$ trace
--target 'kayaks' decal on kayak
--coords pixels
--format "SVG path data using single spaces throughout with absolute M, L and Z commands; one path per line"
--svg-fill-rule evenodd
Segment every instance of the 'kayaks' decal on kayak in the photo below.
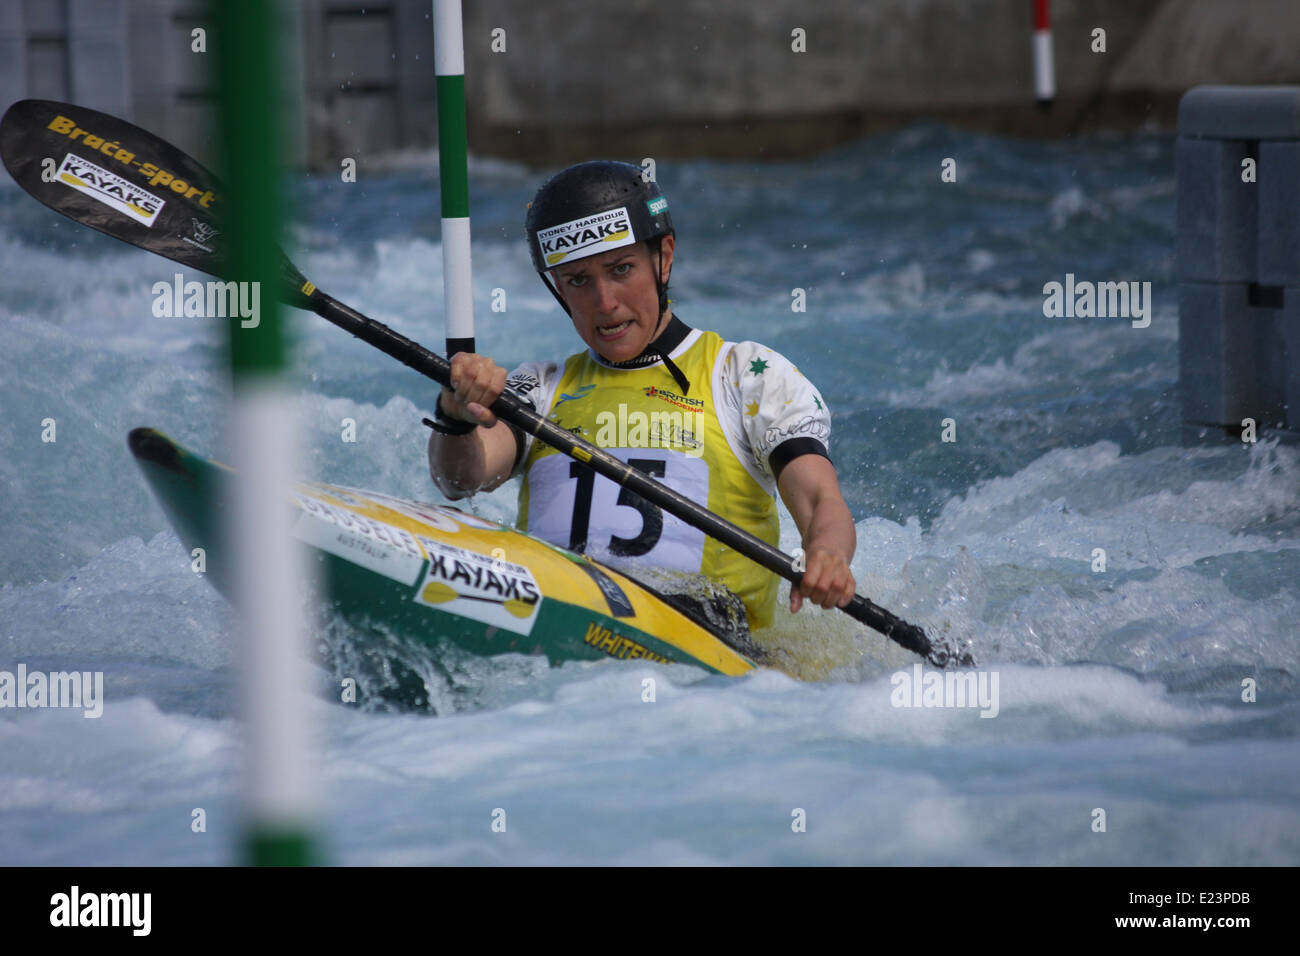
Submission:
M 302 509 L 293 531 L 295 537 L 312 546 L 409 586 L 416 582 L 423 566 L 423 555 L 414 537 L 407 531 L 343 509 L 303 494 L 296 494 L 296 498 Z
M 421 536 L 420 540 L 430 556 L 428 571 L 417 589 L 416 601 L 519 634 L 530 635 L 541 603 L 540 590 L 530 570 L 524 566 L 493 558 Z

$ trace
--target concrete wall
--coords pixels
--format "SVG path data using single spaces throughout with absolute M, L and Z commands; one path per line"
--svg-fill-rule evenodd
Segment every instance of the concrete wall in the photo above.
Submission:
M 165 137 L 203 161 L 218 156 L 212 123 L 213 83 L 210 73 L 216 37 L 205 0 L 0 0 L 0 108 L 25 97 L 70 101 L 121 116 Z M 340 155 L 374 155 L 412 146 L 427 146 L 436 139 L 432 39 L 428 2 L 401 0 L 361 4 L 347 0 L 295 0 L 281 5 L 287 128 L 292 156 L 299 162 L 337 165 Z M 201 51 L 192 31 L 205 30 Z
M 56 99 L 75 99 L 85 105 L 119 113 L 129 108 L 130 79 L 124 54 L 128 29 L 126 0 L 0 0 L 0 91 L 6 102 L 25 96 Z
M 923 116 L 1015 135 L 1061 135 L 1100 125 L 1126 127 L 1151 123 L 1173 130 L 1178 98 L 1189 86 L 1207 82 L 1272 83 L 1300 81 L 1300 3 L 1295 0 L 1057 0 L 1052 5 L 1058 98 L 1046 113 L 1036 108 L 1032 91 L 1031 0 L 767 0 L 763 2 L 624 0 L 600 15 L 584 0 L 524 4 L 510 0 L 479 0 L 467 10 L 467 80 L 471 93 L 471 140 L 477 150 L 560 162 L 595 153 L 613 136 L 627 153 L 794 156 Z M 491 53 L 487 39 L 494 27 L 505 29 L 507 52 Z M 805 30 L 806 53 L 791 51 L 793 29 Z M 1093 52 L 1093 29 L 1106 30 L 1106 53 Z
M 759 158 L 807 154 L 868 132 L 927 117 L 1021 136 L 1062 135 L 1086 128 L 1153 123 L 1172 130 L 1180 93 L 1199 83 L 1300 83 L 1300 2 L 1296 0 L 1054 0 L 1053 9 L 1058 98 L 1049 112 L 1036 109 L 1031 89 L 1031 0 L 464 0 L 470 147 L 477 153 L 552 164 L 616 149 L 621 155 L 727 155 Z M 206 24 L 202 0 L 0 0 L 0 106 L 26 96 L 68 99 L 125 116 L 200 156 L 212 156 L 208 56 L 192 51 L 190 31 Z M 432 143 L 436 135 L 430 0 L 296 0 L 285 7 L 297 155 L 322 167 Z M 1106 29 L 1106 53 L 1091 51 L 1093 29 Z M 794 29 L 805 31 L 806 53 L 791 50 Z
M 303 41 L 303 98 L 308 153 L 319 162 L 337 166 L 339 156 L 368 156 L 410 147 L 427 146 L 437 141 L 433 42 L 429 0 L 398 0 L 394 2 L 340 2 L 336 0 L 301 0 L 300 11 Z

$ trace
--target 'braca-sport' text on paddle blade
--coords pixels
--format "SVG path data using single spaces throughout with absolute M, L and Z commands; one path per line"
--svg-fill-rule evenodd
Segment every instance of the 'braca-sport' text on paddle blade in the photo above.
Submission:
M 224 205 L 225 190 L 220 180 L 196 160 L 154 135 L 126 121 L 92 109 L 54 101 L 31 99 L 12 104 L 0 122 L 0 156 L 14 180 L 35 198 L 61 214 L 101 232 L 190 268 L 230 280 Z M 281 253 L 285 284 L 278 292 L 288 304 L 307 309 L 305 280 Z

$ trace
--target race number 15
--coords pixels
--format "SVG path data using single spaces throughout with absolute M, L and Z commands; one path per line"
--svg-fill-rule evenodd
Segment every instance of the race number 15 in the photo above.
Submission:
M 642 529 L 637 536 L 629 539 L 612 534 L 608 546 L 611 555 L 631 557 L 640 556 L 650 552 L 660 540 L 663 530 L 663 515 L 661 509 L 624 486 L 620 491 L 616 505 L 634 508 L 642 516 Z M 569 465 L 569 477 L 577 480 L 573 513 L 570 531 L 569 550 L 580 553 L 586 553 L 594 485 L 596 474 L 591 468 L 573 460 Z M 627 464 L 650 476 L 663 478 L 665 474 L 665 460 L 629 458 Z

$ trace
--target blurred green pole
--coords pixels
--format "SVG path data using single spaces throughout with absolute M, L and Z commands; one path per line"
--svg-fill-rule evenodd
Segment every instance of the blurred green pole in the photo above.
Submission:
M 305 630 L 299 609 L 306 585 L 301 554 L 291 535 L 289 496 L 297 462 L 292 402 L 283 378 L 289 347 L 280 304 L 280 182 L 285 131 L 279 112 L 282 101 L 279 4 L 274 0 L 213 0 L 214 30 L 209 46 L 215 57 L 224 176 L 229 193 L 223 209 L 233 276 L 247 287 L 255 315 L 231 317 L 229 341 L 233 392 L 229 439 L 236 477 L 231 483 L 226 530 L 231 544 L 240 642 L 237 652 L 244 724 L 243 812 L 246 829 L 243 862 L 255 865 L 309 865 L 317 859 L 313 836 L 312 756 Z

